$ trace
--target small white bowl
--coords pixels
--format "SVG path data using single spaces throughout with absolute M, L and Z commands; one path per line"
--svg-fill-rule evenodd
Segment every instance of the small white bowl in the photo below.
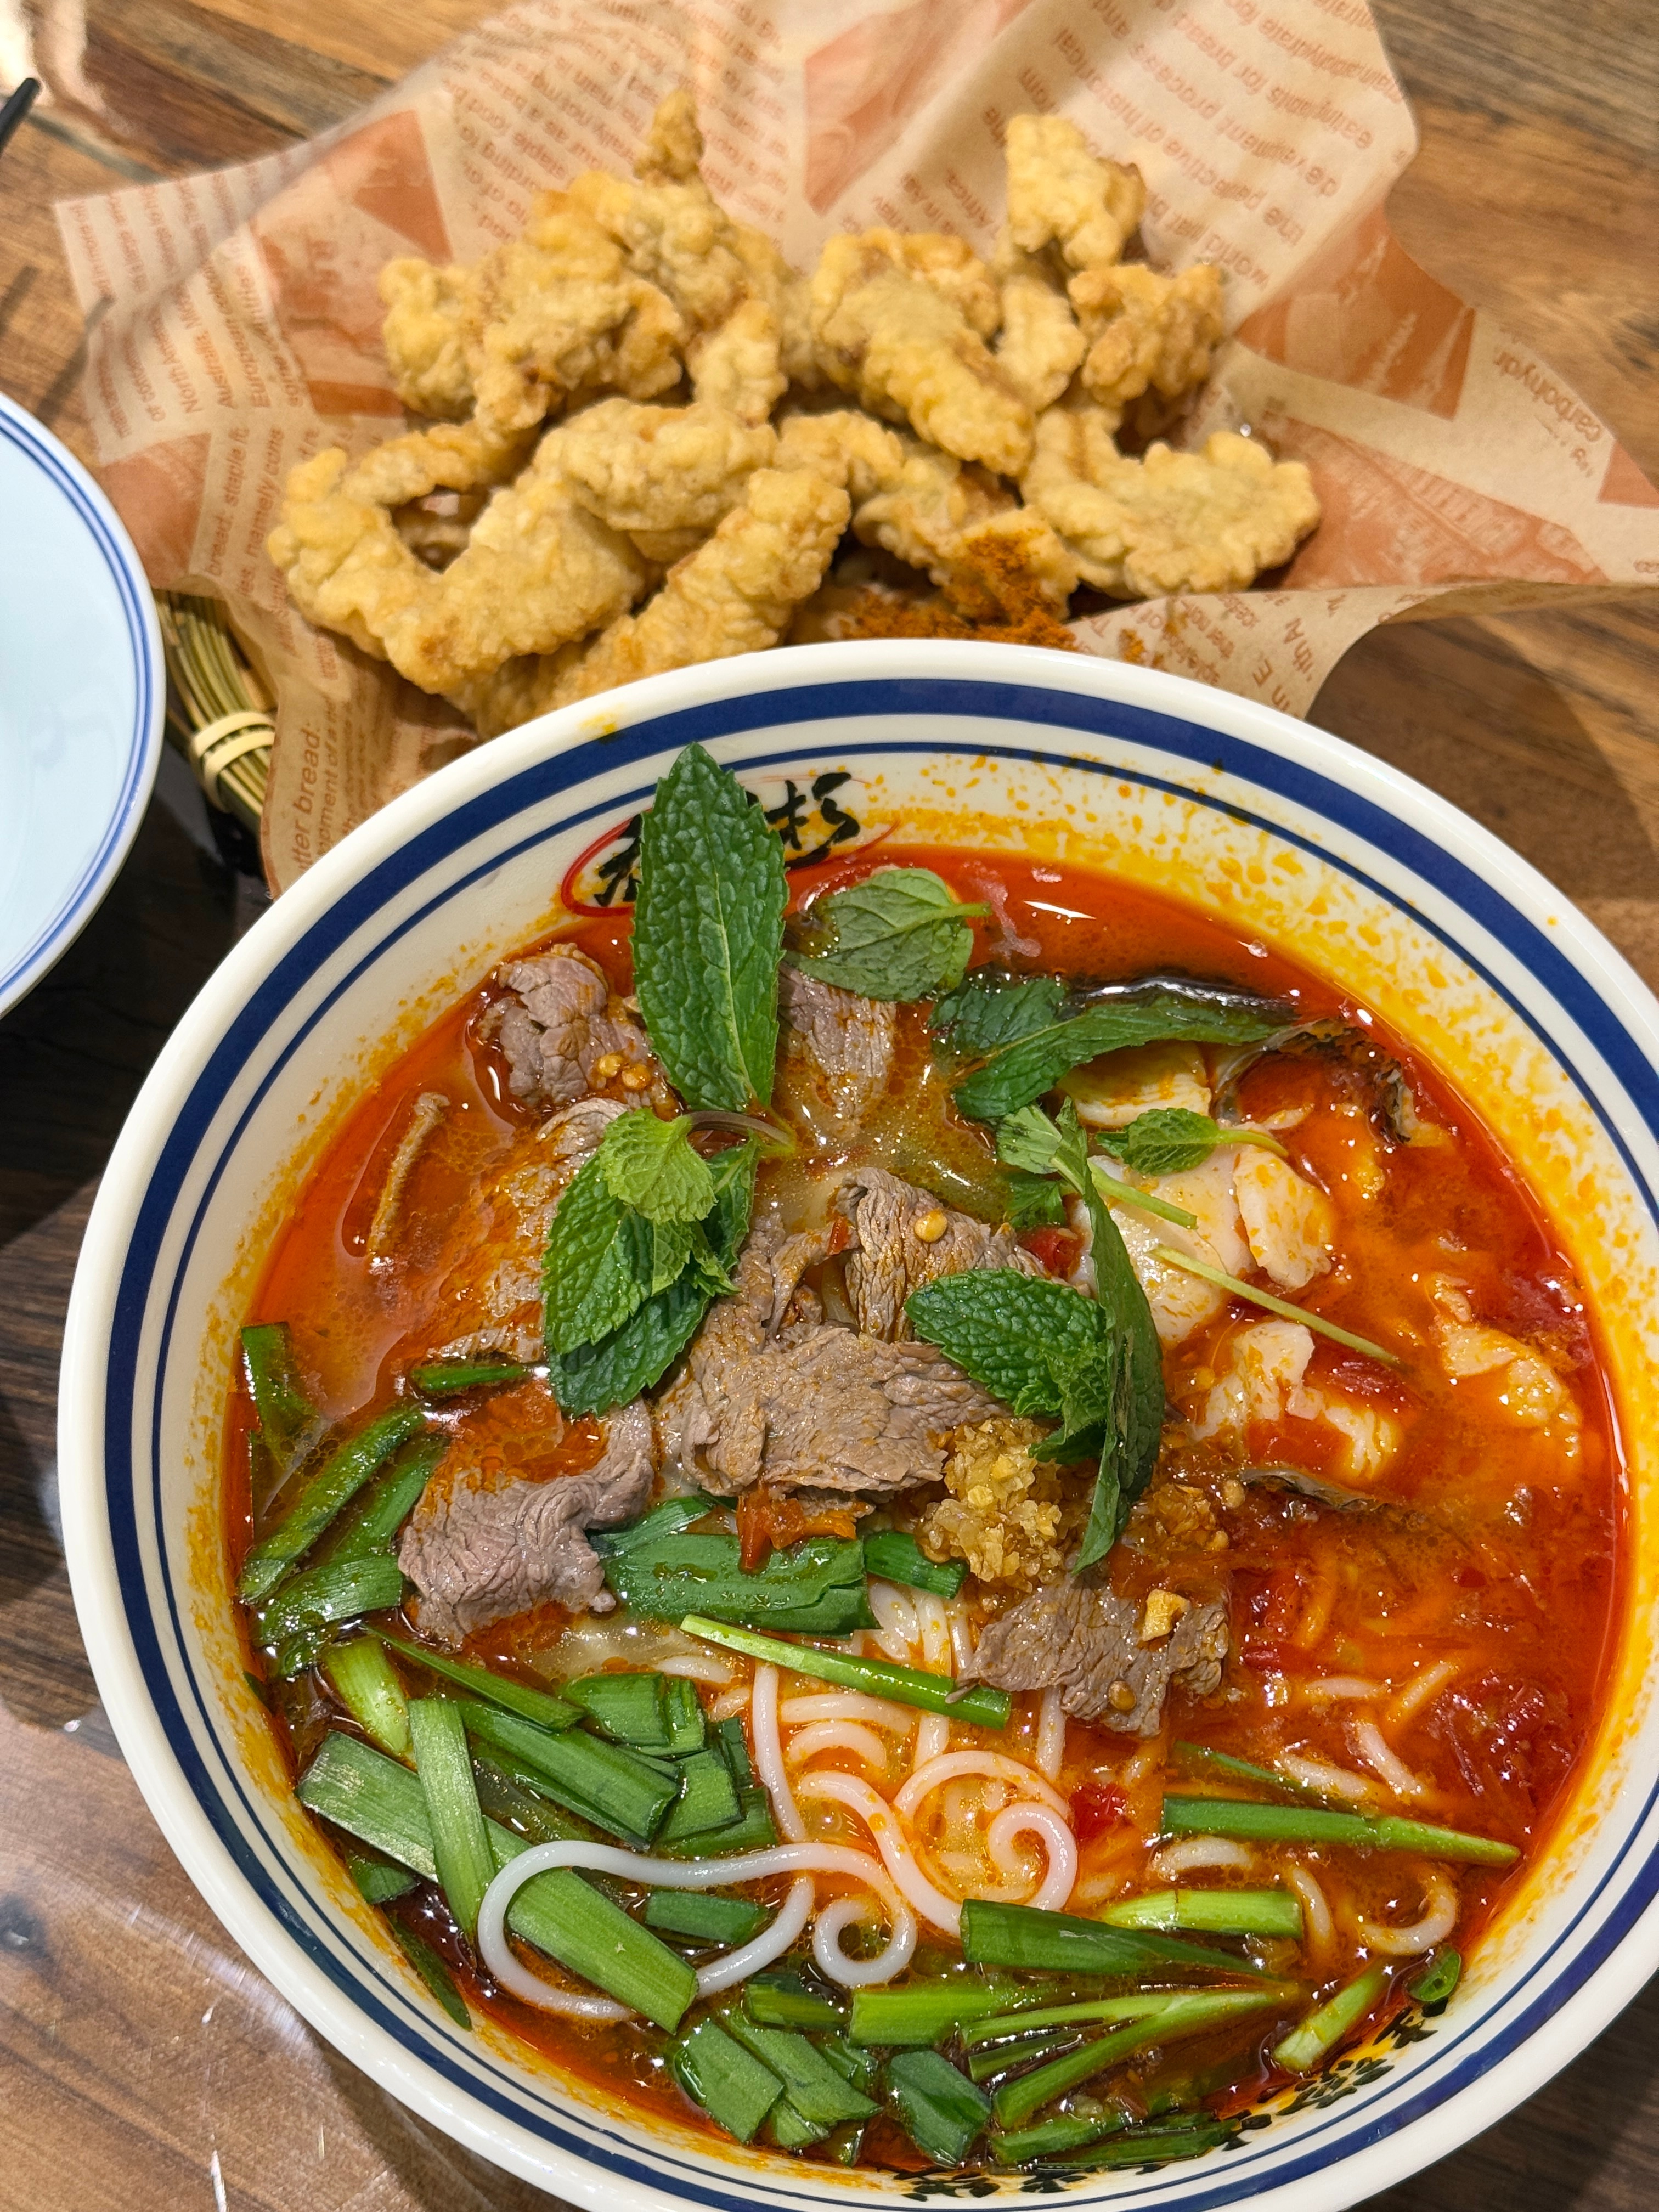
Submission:
M 1304 2091 L 1227 2149 L 1156 2173 L 1085 2176 L 1066 2192 L 1090 2205 L 1334 2209 L 1383 2189 L 1486 2128 L 1574 2056 L 1659 1964 L 1656 1594 L 1659 1592 L 1659 1006 L 1606 941 L 1528 865 L 1431 793 L 1316 729 L 1197 684 L 1085 656 L 937 641 L 808 647 L 689 669 L 550 717 L 477 750 L 392 804 L 314 866 L 237 945 L 181 1022 L 136 1103 L 100 1188 L 75 1285 L 62 1375 L 61 1463 L 65 1530 L 78 1612 L 105 1705 L 148 1803 L 195 1882 L 242 1948 L 322 2034 L 419 2112 L 497 2163 L 583 2207 L 801 2207 L 933 2194 L 926 2178 L 844 2172 L 633 2119 L 491 2027 L 459 2033 L 434 2006 L 289 1795 L 262 1711 L 242 1675 L 224 1569 L 217 1455 L 237 1327 L 285 1204 L 356 1096 L 441 1012 L 546 925 L 562 881 L 603 893 L 602 863 L 678 749 L 696 738 L 781 808 L 794 793 L 803 838 L 886 831 L 1091 862 L 1180 896 L 1352 991 L 1443 1070 L 1485 1119 L 1553 1215 L 1598 1316 L 1630 1454 L 1634 1510 L 1626 1606 L 1604 1723 L 1564 1818 L 1441 2019 Z M 1017 2174 L 985 2185 L 1018 2195 L 1034 2184 Z

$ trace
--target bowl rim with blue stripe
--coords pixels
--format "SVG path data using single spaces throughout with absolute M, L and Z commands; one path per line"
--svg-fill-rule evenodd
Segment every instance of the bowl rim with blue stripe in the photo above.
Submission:
M 108 499 L 76 459 L 34 417 L 0 392 L 0 480 L 8 485 L 7 543 L 0 553 L 7 605 L 0 610 L 0 664 L 5 667 L 5 698 L 0 701 L 0 775 L 6 778 L 10 881 L 0 884 L 0 1015 L 24 997 L 63 955 L 101 903 L 133 841 L 156 777 L 165 714 L 166 671 L 154 599 L 137 551 Z
M 1626 1446 L 1632 1495 L 1624 1618 L 1601 1729 L 1565 1811 L 1443 2014 L 1348 2057 L 1340 2075 L 1269 2100 L 1228 2148 L 1158 2172 L 1081 2174 L 1062 2186 L 1081 2203 L 1324 2212 L 1385 2188 L 1487 2127 L 1576 2055 L 1659 1965 L 1659 1660 L 1650 1627 L 1659 1610 L 1659 1006 L 1620 956 L 1534 868 L 1438 796 L 1355 748 L 1267 708 L 1152 670 L 1025 647 L 905 640 L 805 647 L 684 670 L 564 710 L 475 750 L 392 804 L 316 864 L 237 945 L 178 1027 L 131 1111 L 92 1214 L 70 1313 L 59 1414 L 64 1527 L 77 1607 L 103 1701 L 145 1798 L 186 1869 L 233 1936 L 315 2028 L 413 2109 L 500 2165 L 582 2207 L 781 2207 L 930 2194 L 937 2179 L 828 2168 L 613 2111 L 489 2021 L 464 2034 L 425 1992 L 293 1799 L 264 1716 L 241 1674 L 220 1525 L 218 1449 L 236 1330 L 287 1200 L 349 1104 L 441 1012 L 551 922 L 560 885 L 637 811 L 676 750 L 695 738 L 768 798 L 828 776 L 859 833 L 1079 860 L 1179 896 L 1337 983 L 1433 1061 L 1476 1109 L 1550 1212 L 1596 1311 Z M 1032 2179 L 1016 2172 L 985 2186 L 1020 2194 Z

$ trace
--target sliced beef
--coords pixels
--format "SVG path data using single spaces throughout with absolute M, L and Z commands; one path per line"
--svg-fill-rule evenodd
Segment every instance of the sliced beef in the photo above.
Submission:
M 637 1070 L 633 1086 L 641 1094 L 659 1079 L 645 1033 L 613 1000 L 608 980 L 595 962 L 573 948 L 556 946 L 543 955 L 505 965 L 500 974 L 512 994 L 490 1011 L 490 1031 L 509 1061 L 511 1094 L 527 1102 L 556 1105 L 569 1104 L 605 1085 Z
M 783 1023 L 782 1102 L 827 1136 L 848 1137 L 856 1130 L 886 1090 L 890 1077 L 896 1034 L 896 1008 L 818 981 L 786 963 L 780 974 L 780 1010 Z
M 664 1458 L 716 1495 L 732 1496 L 762 1479 L 779 1487 L 888 1493 L 941 1478 L 946 1440 L 954 1428 L 999 1411 L 997 1404 L 931 1346 L 892 1343 L 809 1317 L 785 1321 L 802 1267 L 825 1248 L 816 1238 L 782 1238 L 775 1224 L 762 1222 L 747 1242 L 737 1270 L 738 1295 L 713 1307 L 688 1352 L 683 1372 L 657 1406 Z
M 586 1540 L 586 1529 L 616 1526 L 643 1509 L 655 1475 L 651 1413 L 640 1400 L 611 1419 L 602 1458 L 588 1471 L 536 1480 L 510 1477 L 488 1486 L 471 1469 L 447 1485 L 431 1485 L 404 1528 L 398 1553 L 399 1566 L 422 1593 L 418 1622 L 422 1633 L 453 1647 L 473 1632 L 550 1601 L 575 1610 L 610 1611 L 615 1601 L 605 1589 L 601 1563 Z
M 1157 1732 L 1169 1686 L 1174 1680 L 1197 1695 L 1207 1695 L 1218 1686 L 1229 1645 L 1227 1608 L 1220 1600 L 1189 1605 L 1168 1633 L 1146 1644 L 1139 1641 L 1146 1613 L 1140 1604 L 1068 1578 L 1042 1589 L 988 1625 L 981 1634 L 970 1668 L 961 1676 L 1011 1691 L 1060 1689 L 1063 1709 L 1069 1716 L 1144 1737 Z
M 1041 1264 L 1018 1244 L 1012 1228 L 991 1229 L 969 1215 L 942 1206 L 931 1194 L 879 1168 L 860 1169 L 836 1195 L 836 1208 L 851 1224 L 854 1239 L 845 1264 L 848 1289 L 860 1331 L 890 1340 L 908 1339 L 912 1333 L 903 1309 L 909 1293 L 944 1276 L 972 1270 L 1010 1268 L 1031 1276 L 1044 1273 Z
M 578 1170 L 596 1151 L 608 1122 L 628 1109 L 619 1101 L 592 1097 L 580 1100 L 517 1139 L 506 1160 L 483 1183 L 450 1231 L 439 1263 L 442 1273 L 432 1357 L 468 1358 L 493 1353 L 532 1363 L 542 1355 L 543 1333 L 541 1269 L 548 1228 L 559 1196 Z

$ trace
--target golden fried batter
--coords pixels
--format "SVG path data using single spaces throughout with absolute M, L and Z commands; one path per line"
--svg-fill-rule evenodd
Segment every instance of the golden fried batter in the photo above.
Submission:
M 1063 396 L 1086 350 L 1086 343 L 1062 289 L 1044 259 L 1026 254 L 1012 245 L 1005 230 L 999 240 L 995 265 L 1000 288 L 1001 331 L 994 352 L 999 366 L 1036 415 Z
M 655 111 L 643 145 L 635 164 L 635 175 L 644 182 L 690 182 L 698 177 L 705 144 L 697 118 L 695 94 L 684 86 L 665 97 Z
M 742 301 L 716 330 L 692 339 L 686 352 L 696 398 L 722 408 L 750 426 L 763 425 L 787 387 L 788 378 L 781 363 L 781 331 L 775 310 L 763 298 L 751 297 Z
M 1120 455 L 1112 439 L 1113 414 L 1084 405 L 1052 408 L 1037 422 L 1036 455 L 1022 486 L 1028 503 L 1040 511 L 1066 542 L 1084 581 L 1122 598 L 1243 589 L 1262 570 L 1285 560 L 1321 518 L 1307 466 L 1299 462 L 1277 463 L 1261 444 L 1228 431 L 1213 434 L 1200 453 L 1178 453 L 1156 443 L 1139 459 Z
M 560 462 L 576 499 L 611 526 L 629 535 L 649 558 L 673 560 L 701 542 L 741 500 L 750 477 L 773 461 L 778 438 L 769 424 L 748 425 L 726 409 L 700 401 L 684 409 L 640 406 L 611 398 L 572 417 L 559 433 Z M 692 532 L 691 545 L 666 549 L 655 541 L 666 533 Z
M 750 227 L 735 224 L 736 249 L 745 267 L 752 295 L 769 307 L 779 327 L 781 351 L 780 366 L 788 383 L 808 392 L 826 389 L 827 381 L 817 359 L 812 335 L 810 282 L 793 270 L 769 237 Z
M 474 395 L 466 356 L 464 314 L 468 272 L 459 267 L 439 267 L 416 257 L 395 258 L 382 268 L 377 283 L 380 297 L 388 310 L 383 326 L 383 343 L 399 399 L 412 411 L 439 418 L 462 419 L 472 408 Z
M 1145 185 L 1137 169 L 1092 156 L 1078 126 L 1062 117 L 1025 115 L 1010 118 L 1005 141 L 1008 193 L 1007 225 L 1011 242 L 1025 253 L 1036 254 L 1053 243 L 1073 270 L 1107 266 L 1116 262 L 1145 211 Z
M 1223 336 L 1221 271 L 1209 264 L 1198 264 L 1170 278 L 1140 264 L 1085 270 L 1073 278 L 1068 289 L 1090 348 L 1080 371 L 1083 387 L 1098 404 L 1121 411 L 1150 388 L 1167 401 L 1175 401 L 1202 383 L 1209 373 L 1212 349 Z
M 932 267 L 925 277 L 887 246 L 896 234 L 876 232 L 829 241 L 811 282 L 812 326 L 821 365 L 833 381 L 873 410 L 910 423 L 928 441 L 964 459 L 977 460 L 1002 474 L 1019 475 L 1031 452 L 1032 411 L 992 356 L 960 301 L 976 305 L 977 284 L 970 270 Z

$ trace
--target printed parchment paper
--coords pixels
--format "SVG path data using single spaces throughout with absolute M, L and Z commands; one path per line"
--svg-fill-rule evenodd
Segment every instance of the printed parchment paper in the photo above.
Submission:
M 1591 410 L 1523 344 L 1425 274 L 1392 239 L 1382 203 L 1416 148 L 1413 119 L 1362 0 L 526 0 L 459 39 L 351 123 L 306 146 L 238 168 L 64 204 L 58 211 L 74 283 L 92 325 L 85 388 L 101 475 L 157 586 L 218 595 L 275 686 L 280 709 L 263 831 L 267 872 L 278 890 L 378 805 L 473 742 L 451 708 L 293 613 L 264 550 L 289 466 L 330 443 L 357 452 L 399 427 L 401 411 L 380 354 L 377 270 L 397 254 L 468 261 L 519 230 L 532 195 L 589 167 L 627 167 L 657 99 L 684 82 L 699 94 L 712 189 L 734 215 L 770 231 L 797 265 L 810 267 L 828 234 L 877 225 L 953 231 L 988 252 L 1001 212 L 1001 131 L 1021 111 L 1066 112 L 1098 151 L 1139 164 L 1149 187 L 1143 239 L 1155 263 L 1218 262 L 1226 273 L 1230 339 L 1183 439 L 1243 422 L 1312 469 L 1326 520 L 1270 590 L 1154 601 L 1091 616 L 1073 626 L 1085 649 L 1162 666 L 1302 714 L 1337 658 L 1372 625 L 1415 611 L 1513 607 L 1569 592 L 1659 583 L 1659 495 Z

